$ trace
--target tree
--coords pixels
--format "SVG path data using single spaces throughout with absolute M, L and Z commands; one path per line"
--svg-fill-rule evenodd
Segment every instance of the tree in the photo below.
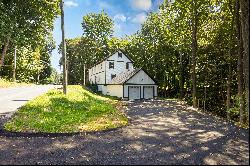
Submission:
M 243 90 L 243 45 L 241 29 L 240 20 L 240 13 L 239 15 L 240 7 L 239 0 L 236 0 L 236 19 L 236 32 L 237 36 L 238 52 L 238 63 L 237 67 L 238 73 L 238 94 L 240 106 L 240 123 L 243 124 L 244 112 L 244 107 Z
M 53 27 L 53 23 L 55 18 L 58 13 L 58 8 L 59 0 L 52 1 L 42 0 L 37 1 L 29 0 L 25 1 L 19 0 L 0 0 L 0 13 L 1 17 L 0 32 L 0 42 L 2 46 L 2 51 L 1 62 L 0 66 L 3 66 L 6 54 L 9 47 L 10 43 L 12 43 L 17 46 L 20 47 L 27 45 L 41 44 L 44 40 L 46 35 L 50 32 Z
M 249 1 L 247 0 L 240 0 L 241 16 L 241 24 L 243 40 L 244 54 L 244 68 L 245 82 L 246 100 L 246 105 L 247 103 L 246 109 L 247 121 L 249 124 Z
M 108 41 L 111 37 L 113 32 L 114 24 L 112 20 L 106 13 L 102 12 L 97 14 L 91 13 L 83 17 L 82 27 L 83 29 L 83 37 L 86 37 L 88 44 L 89 52 L 88 50 L 89 57 L 92 57 L 93 62 L 96 62 L 105 57 L 110 53 L 107 48 L 108 48 Z
M 46 41 L 45 45 L 41 48 L 41 61 L 43 65 L 44 66 L 42 70 L 39 74 L 39 78 L 41 83 L 47 83 L 47 81 L 50 77 L 52 73 L 52 69 L 50 57 L 51 57 L 52 52 L 55 48 L 56 47 L 55 42 L 53 39 L 52 35 L 49 35 L 46 40 Z

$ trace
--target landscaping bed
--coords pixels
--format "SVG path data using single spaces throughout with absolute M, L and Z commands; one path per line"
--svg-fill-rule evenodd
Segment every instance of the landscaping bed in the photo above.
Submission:
M 63 94 L 61 89 L 57 89 L 51 90 L 47 93 L 36 98 L 20 108 L 12 117 L 8 122 L 4 124 L 4 129 L 9 131 L 16 132 L 26 132 L 35 133 L 39 132 L 46 133 L 70 133 L 81 132 L 98 131 L 116 128 L 126 125 L 128 122 L 128 120 L 124 113 L 123 113 L 116 108 L 117 105 L 119 105 L 118 101 L 96 95 L 97 94 L 92 93 L 80 86 L 68 86 L 68 94 L 66 95 Z

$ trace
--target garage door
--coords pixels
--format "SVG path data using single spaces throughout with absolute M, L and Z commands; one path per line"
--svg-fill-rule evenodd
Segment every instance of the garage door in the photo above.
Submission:
M 138 86 L 129 86 L 129 100 L 141 99 L 140 98 L 140 87 Z
M 154 96 L 154 87 L 152 86 L 144 86 L 143 90 L 144 88 L 144 98 L 147 99 L 152 99 Z

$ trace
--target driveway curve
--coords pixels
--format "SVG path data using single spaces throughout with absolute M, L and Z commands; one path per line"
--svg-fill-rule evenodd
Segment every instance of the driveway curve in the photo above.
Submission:
M 237 164 L 249 165 L 249 131 L 237 127 L 218 118 L 199 112 L 193 110 L 186 105 L 174 100 L 153 100 L 155 101 L 133 102 L 123 102 L 128 105 L 124 112 L 130 117 L 130 125 L 113 131 L 82 135 L 54 137 L 32 137 L 6 136 L 0 130 L 0 164 L 60 164 L 116 164 L 131 165 L 136 164 L 151 165 L 196 164 L 200 165 L 217 164 Z

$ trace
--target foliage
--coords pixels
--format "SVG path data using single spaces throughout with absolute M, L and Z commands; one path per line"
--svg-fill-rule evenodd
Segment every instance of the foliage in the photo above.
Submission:
M 43 68 L 43 66 L 40 60 L 40 50 L 38 49 L 34 50 L 34 53 L 32 50 L 31 52 L 29 48 L 23 48 L 17 59 L 17 71 L 18 71 L 17 75 L 17 79 L 25 82 L 29 82 L 30 80 L 36 80 L 39 78 L 36 78 Z M 36 81 L 32 81 L 34 82 Z
M 0 41 L 4 43 L 7 36 L 10 37 L 10 41 L 16 45 L 20 46 L 37 44 L 41 44 L 44 40 L 44 34 L 48 34 L 52 29 L 55 16 L 59 14 L 59 0 L 48 1 L 46 0 L 40 0 L 36 1 L 30 0 L 22 1 L 24 0 L 0 0 L 0 15 L 1 19 L 0 30 Z
M 69 77 L 72 85 L 82 83 L 83 74 L 81 73 L 83 70 L 82 63 L 86 63 L 86 68 L 89 68 L 104 57 L 116 50 L 121 49 L 134 60 L 135 67 L 142 67 L 149 72 L 149 74 L 155 78 L 159 84 L 158 95 L 166 97 L 177 97 L 187 101 L 190 105 L 194 99 L 192 95 L 192 90 L 195 83 L 196 91 L 197 106 L 223 117 L 227 116 L 226 106 L 227 98 L 231 98 L 227 94 L 229 84 L 230 96 L 237 96 L 238 92 L 237 86 L 238 82 L 237 62 L 239 45 L 237 41 L 235 14 L 236 12 L 236 0 L 211 1 L 207 0 L 202 1 L 186 0 L 176 0 L 173 2 L 165 0 L 157 12 L 149 12 L 146 20 L 139 31 L 133 35 L 121 39 L 114 37 L 110 37 L 112 27 L 111 20 L 106 18 L 106 14 L 102 13 L 98 15 L 92 14 L 83 17 L 84 19 L 83 25 L 84 35 L 80 38 L 70 39 L 67 46 L 69 49 L 68 55 L 70 72 L 75 73 Z M 236 100 L 231 100 L 231 115 L 233 120 L 237 121 L 238 117 Z M 104 18 L 108 19 L 107 24 L 103 22 Z M 98 40 L 97 44 L 93 39 Z M 195 77 L 195 82 L 191 79 Z
M 47 94 L 40 96 L 24 105 L 19 111 L 14 114 L 12 119 L 4 125 L 5 129 L 10 131 L 27 132 L 35 132 L 58 133 L 70 133 L 74 132 L 97 131 L 119 127 L 127 124 L 128 121 L 124 114 L 117 110 L 114 105 L 118 102 L 117 101 L 102 97 L 96 95 L 79 86 L 69 86 L 69 91 L 66 97 L 60 90 L 50 90 Z
M 24 86 L 32 85 L 33 84 L 20 83 L 16 82 L 12 82 L 7 79 L 1 78 L 0 81 L 0 88 L 7 88 L 11 87 Z
M 13 67 L 13 60 L 14 48 L 17 47 L 17 57 L 19 58 L 19 62 L 17 64 L 17 69 L 19 69 L 19 73 L 17 70 L 17 75 L 21 81 L 26 81 L 39 82 L 39 79 L 44 79 L 48 78 L 51 73 L 50 59 L 49 61 L 51 51 L 55 48 L 51 34 L 55 17 L 59 14 L 59 0 L 48 1 L 46 0 L 36 0 L 38 1 L 28 0 L 24 1 L 20 0 L 0 0 L 0 35 L 1 53 L 0 76 L 6 76 L 10 79 L 12 77 Z M 26 72 L 25 67 L 28 67 Z

